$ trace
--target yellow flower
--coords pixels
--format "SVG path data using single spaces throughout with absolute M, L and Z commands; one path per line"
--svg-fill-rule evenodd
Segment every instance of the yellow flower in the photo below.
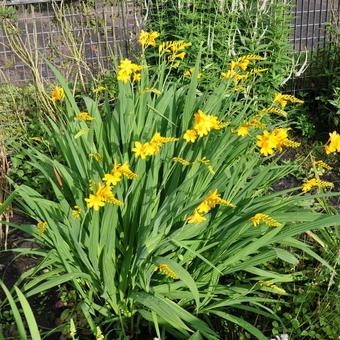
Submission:
M 99 85 L 101 86 L 99 86 L 94 89 L 93 88 L 93 93 L 97 93 L 107 90 L 107 88 L 103 86 Z
M 216 207 L 216 205 L 222 205 L 234 208 L 236 207 L 231 201 L 222 199 L 218 193 L 217 190 L 215 190 L 211 192 L 197 208 L 197 210 L 201 209 L 203 209 L 202 211 L 202 213 L 204 209 L 208 211 L 205 212 L 208 212 Z M 206 208 L 209 207 L 209 209 Z
M 263 108 L 262 112 L 270 114 L 268 113 L 274 113 L 278 115 L 283 117 L 287 117 L 287 112 L 286 112 L 283 110 L 275 107 L 272 107 L 264 109 Z
M 168 61 L 171 62 L 173 62 L 177 60 L 175 59 L 179 59 L 183 60 L 185 58 L 186 52 L 182 52 L 178 54 L 174 54 L 168 57 Z M 180 64 L 179 63 L 178 61 L 173 67 L 176 68 L 178 68 Z
M 256 118 L 254 118 L 248 122 L 245 123 L 245 126 L 250 127 L 252 127 L 264 129 L 266 126 L 267 125 L 263 123 L 258 121 Z
M 173 279 L 177 279 L 178 277 L 176 273 L 166 264 L 160 264 L 158 268 L 157 268 L 159 272 L 160 272 L 165 275 Z
M 156 143 L 145 143 L 144 145 L 146 154 L 147 156 L 151 156 L 157 154 L 160 150 L 160 145 Z
M 210 209 L 211 211 L 211 206 L 210 206 L 208 201 L 206 200 L 205 200 L 199 204 L 195 210 L 200 214 L 209 213 Z
M 132 62 L 131 68 L 132 72 L 139 72 L 144 69 L 144 66 L 133 63 Z
M 221 202 L 221 198 L 219 194 L 218 195 L 217 190 L 213 190 L 205 200 L 205 202 L 209 205 L 211 209 L 215 208 L 217 204 L 219 204 Z
M 229 70 L 226 72 L 222 72 L 221 74 L 221 78 L 224 80 L 226 80 L 234 78 L 234 77 L 236 74 L 237 73 L 233 70 Z
M 261 148 L 260 151 L 260 152 L 266 156 L 270 155 L 274 153 L 274 150 L 273 150 L 277 145 L 278 141 L 276 136 L 272 134 L 270 134 L 266 129 L 263 133 L 263 135 L 257 135 L 257 138 L 258 140 L 256 144 Z
M 64 94 L 64 90 L 63 88 L 59 86 L 55 86 L 52 91 L 51 94 L 51 98 L 53 102 L 61 101 L 63 100 L 65 95 Z
M 264 281 L 261 280 L 257 282 L 262 286 L 270 287 L 275 293 L 282 295 L 282 294 L 286 294 L 286 291 L 282 288 L 281 288 L 276 285 L 271 281 Z
M 152 31 L 149 35 L 149 45 L 150 45 L 154 47 L 156 46 L 155 38 L 156 39 L 159 37 L 159 33 L 155 31 L 153 33 Z
M 37 223 L 38 235 L 41 236 L 44 234 L 47 224 L 47 222 L 45 221 L 40 221 Z
M 232 60 L 229 65 L 230 66 L 230 70 L 233 71 L 234 71 L 234 69 L 238 67 L 238 61 L 234 60 Z
M 277 148 L 281 151 L 283 146 L 285 146 L 285 144 L 288 140 L 288 128 L 275 128 L 272 133 L 275 138 L 276 136 L 277 145 L 276 143 L 276 148 Z
M 102 197 L 105 202 L 105 197 L 107 196 L 109 191 L 111 191 L 110 186 L 106 184 L 104 187 L 101 183 L 98 183 L 97 192 L 96 191 L 96 196 L 101 197 Z
M 173 157 L 172 160 L 181 164 L 185 166 L 191 165 L 191 162 L 188 161 L 182 158 L 177 157 Z
M 289 128 L 275 128 L 271 134 L 265 130 L 263 134 L 256 137 L 258 138 L 257 145 L 261 148 L 260 152 L 266 156 L 274 153 L 274 148 L 276 148 L 280 151 L 282 151 L 283 147 L 290 147 L 297 148 L 301 144 L 288 139 L 288 134 Z M 263 123 L 259 123 L 259 126 Z M 252 124 L 251 122 L 248 124 Z
M 186 55 L 185 48 L 191 46 L 191 43 L 187 43 L 183 41 L 167 41 L 162 43 L 159 46 L 159 54 L 162 55 L 167 55 L 168 53 L 167 60 L 169 62 L 174 62 L 178 59 L 179 59 L 183 60 Z M 177 68 L 180 64 L 179 60 L 177 63 L 170 65 L 174 68 Z
M 208 134 L 213 127 L 213 122 L 208 115 L 205 114 L 202 110 L 198 110 L 195 114 L 194 117 L 195 120 L 194 129 L 200 137 L 201 137 Z
M 164 144 L 171 142 L 175 142 L 179 140 L 178 138 L 172 137 L 162 137 L 159 132 L 155 133 L 150 142 L 152 144 L 157 144 L 158 146 L 162 146 Z
M 255 55 L 248 55 L 240 57 L 236 60 L 231 61 L 229 65 L 230 69 L 226 72 L 222 72 L 220 77 L 224 80 L 232 79 L 236 81 L 237 82 L 244 80 L 248 77 L 249 74 L 256 74 L 264 72 L 268 70 L 269 69 L 255 69 L 249 72 L 243 74 L 237 72 L 242 71 L 244 72 L 248 70 L 247 69 L 251 61 L 263 60 L 265 58 Z
M 123 70 L 119 70 L 118 73 L 117 79 L 125 83 L 127 83 L 130 79 L 131 73 L 126 72 L 128 71 Z
M 218 120 L 216 116 L 211 115 L 207 115 L 208 118 L 206 118 L 210 121 L 212 128 L 212 129 L 219 130 L 226 126 L 230 125 L 229 124 L 228 122 L 222 122 Z
M 273 227 L 281 227 L 283 224 L 277 221 L 268 215 L 262 213 L 258 213 L 255 215 L 250 219 L 254 226 L 258 226 L 261 222 L 263 222 L 267 225 Z
M 250 62 L 253 61 L 265 60 L 264 59 L 264 58 L 257 55 L 247 55 L 239 57 L 237 60 L 235 60 L 230 62 L 230 69 L 233 70 L 239 68 L 244 71 L 246 71 Z
M 145 159 L 148 155 L 146 145 L 141 143 L 137 141 L 135 142 L 135 146 L 132 150 L 135 154 L 135 156 L 136 158 L 141 157 L 143 159 Z
M 183 60 L 185 57 L 186 53 L 185 52 L 181 52 L 181 53 L 175 55 L 174 58 L 175 59 L 179 59 Z
M 268 71 L 270 69 L 268 68 L 263 68 L 261 69 L 254 69 L 249 72 L 249 74 L 254 75 L 263 73 Z
M 120 61 L 119 69 L 124 71 L 130 74 L 133 72 L 134 67 L 132 61 L 127 58 L 124 59 Z
M 42 138 L 40 137 L 31 137 L 30 139 L 37 142 L 43 143 L 44 142 Z
M 242 69 L 243 71 L 247 71 L 246 70 L 250 62 L 250 60 L 244 57 L 243 57 L 239 60 L 238 65 L 238 67 Z
M 287 139 L 284 144 L 284 146 L 288 147 L 295 148 L 299 147 L 301 144 L 302 143 L 292 141 L 292 140 Z
M 143 144 L 139 142 L 135 142 L 135 146 L 136 147 L 131 150 L 135 153 L 135 157 L 138 158 L 139 156 L 143 159 L 145 159 L 147 155 L 148 156 L 154 155 L 159 152 L 161 147 L 166 143 L 178 141 L 180 139 L 173 137 L 162 137 L 159 133 L 155 133 L 150 142 Z
M 185 71 L 184 70 L 183 76 L 186 77 L 191 77 L 193 72 L 193 69 L 195 68 L 191 68 L 189 69 Z
M 75 120 L 86 121 L 91 121 L 95 119 L 88 113 L 86 112 L 80 112 L 79 115 L 78 115 L 74 118 Z
M 245 75 L 238 74 L 236 73 L 233 78 L 234 80 L 238 82 L 244 80 L 248 77 L 248 74 L 243 74 Z
M 317 161 L 315 161 L 314 160 L 313 165 L 318 168 L 323 168 L 330 171 L 331 170 L 333 169 L 330 165 L 325 162 L 321 160 Z
M 303 183 L 302 187 L 302 191 L 305 193 L 311 191 L 314 186 L 318 186 L 317 185 L 318 182 L 316 178 L 312 178 L 314 179 L 307 180 Z
M 219 203 L 221 205 L 229 207 L 234 208 L 237 206 L 229 200 L 221 199 Z
M 134 73 L 133 77 L 133 81 L 136 81 L 137 82 L 141 80 L 141 74 L 139 73 Z
M 76 206 L 75 204 L 74 209 L 72 209 L 72 217 L 75 219 L 79 219 L 81 215 L 81 209 L 77 204 Z
M 205 114 L 202 110 L 199 110 L 195 113 L 194 118 L 194 125 L 193 130 L 187 130 L 183 137 L 186 141 L 195 142 L 198 136 L 202 137 L 206 135 L 213 129 L 218 130 L 223 128 L 229 125 L 229 122 L 222 122 L 218 120 L 216 116 L 209 115 Z
M 327 155 L 331 153 L 340 152 L 340 135 L 335 131 L 331 133 L 329 133 L 329 139 L 325 145 L 324 148 Z
M 159 46 L 159 54 L 166 53 L 170 53 L 174 54 L 178 52 L 178 51 L 182 51 L 193 44 L 182 41 L 167 41 L 162 43 Z
M 139 37 L 139 42 L 142 46 L 144 48 L 148 45 L 149 35 L 149 33 L 143 30 L 141 30 Z
M 122 205 L 123 203 L 114 197 L 114 195 L 111 190 L 111 187 L 108 185 L 102 186 L 99 182 L 98 187 L 96 194 L 97 197 L 101 197 L 102 199 L 105 203 L 109 203 L 117 205 Z
M 121 174 L 129 179 L 134 179 L 138 177 L 138 175 L 131 170 L 127 162 L 126 162 L 118 168 L 118 170 Z
M 324 188 L 329 187 L 333 187 L 333 183 L 321 180 L 316 178 L 311 178 L 313 179 L 307 180 L 305 181 L 302 186 L 302 191 L 305 193 L 310 191 L 314 188 L 312 187 Z
M 242 136 L 243 137 L 247 135 L 249 135 L 249 128 L 245 126 L 240 126 L 239 128 L 238 126 L 237 132 L 238 136 Z
M 218 190 L 214 190 L 196 207 L 193 214 L 186 219 L 189 224 L 194 223 L 198 223 L 202 222 L 206 220 L 205 216 L 203 214 L 209 213 L 211 209 L 214 209 L 218 204 L 234 208 L 236 207 L 231 201 L 227 200 L 221 198 L 217 191 Z
M 111 186 L 111 185 L 114 186 L 121 180 L 121 176 L 122 176 L 121 172 L 117 171 L 113 171 L 113 172 L 105 174 L 103 178 L 103 181 L 105 181 L 106 185 Z
M 161 137 L 160 133 L 156 132 L 158 133 L 155 133 L 150 142 L 151 144 L 155 144 L 159 146 L 162 146 L 163 142 L 163 137 Z
M 196 131 L 193 129 L 188 129 L 185 133 L 183 137 L 187 142 L 189 142 L 194 143 L 196 140 L 198 136 L 197 135 Z
M 183 77 L 191 77 L 193 74 L 195 70 L 195 67 L 191 67 L 191 68 L 185 71 L 183 75 L 185 76 Z M 200 71 L 197 75 L 197 79 L 201 79 L 202 78 L 202 74 Z
M 208 135 L 208 134 L 212 129 L 217 130 L 219 130 L 228 125 L 228 123 L 220 122 L 217 118 L 216 116 L 209 115 L 205 114 L 202 110 L 198 110 L 195 114 L 195 120 L 194 129 L 196 132 L 198 136 L 202 137 Z
M 126 161 L 123 165 L 117 164 L 116 161 L 110 173 L 105 174 L 103 179 L 106 183 L 107 186 L 114 186 L 118 183 L 120 182 L 122 176 L 126 177 L 129 179 L 134 179 L 138 177 L 138 175 L 133 172 L 129 167 L 128 163 Z
M 110 187 L 106 186 L 107 189 L 105 197 L 105 202 L 119 206 L 123 205 L 123 202 L 117 199 L 111 191 Z
M 131 78 L 131 76 L 136 77 L 135 81 L 136 80 L 140 77 L 136 74 L 143 69 L 143 66 L 132 63 L 132 61 L 126 58 L 122 60 L 121 60 L 120 64 L 118 68 L 118 74 L 117 79 L 125 83 L 127 83 Z
M 279 93 L 280 94 L 275 95 L 277 96 L 275 97 L 273 102 L 278 102 L 283 108 L 287 105 L 288 101 L 284 99 L 283 95 Z
M 206 221 L 206 217 L 205 217 L 202 215 L 196 210 L 195 210 L 193 215 L 189 216 L 187 219 L 187 223 L 189 224 L 200 223 L 204 221 Z
M 260 224 L 262 218 L 261 217 L 262 214 L 257 214 L 251 218 L 251 222 L 252 222 L 254 226 L 256 226 Z
M 87 203 L 87 207 L 90 208 L 94 208 L 95 211 L 98 211 L 100 208 L 101 207 L 105 206 L 104 198 L 102 196 L 98 196 L 96 195 L 90 194 L 89 198 L 85 198 L 85 200 Z
M 280 93 L 278 93 L 275 97 L 273 101 L 274 103 L 277 102 L 281 105 L 282 109 L 283 108 L 289 103 L 287 102 L 296 103 L 303 103 L 303 101 L 291 95 L 287 95 Z
M 230 62 L 230 68 L 233 72 L 233 70 L 239 68 L 243 70 L 243 71 L 247 71 L 246 70 L 250 62 L 250 61 L 246 56 L 242 56 L 244 57 L 241 57 L 236 60 Z
M 142 45 L 143 49 L 149 47 L 147 46 L 151 46 L 155 47 L 156 46 L 156 42 L 155 40 L 159 37 L 159 33 L 157 32 L 153 32 L 149 33 L 144 31 L 142 29 L 139 38 L 139 43 Z
M 271 134 L 266 129 L 263 133 L 263 135 L 258 135 L 257 138 L 258 139 L 257 144 L 260 148 L 260 152 L 266 156 L 270 155 L 274 153 L 274 149 L 277 148 L 281 152 L 284 146 L 289 147 L 296 147 L 300 146 L 300 143 L 295 142 L 288 139 L 288 128 L 275 128 Z

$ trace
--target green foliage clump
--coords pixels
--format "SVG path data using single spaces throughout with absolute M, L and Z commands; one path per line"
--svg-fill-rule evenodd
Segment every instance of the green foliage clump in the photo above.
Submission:
M 203 81 L 207 88 L 212 87 L 219 81 L 219 72 L 227 67 L 227 63 L 236 58 L 234 56 L 254 54 L 266 56 L 266 62 L 263 67 L 270 67 L 270 75 L 263 77 L 262 82 L 258 84 L 257 92 L 264 83 L 263 90 L 271 92 L 270 97 L 286 79 L 292 64 L 291 53 L 292 49 L 288 42 L 290 16 L 289 11 L 290 7 L 281 1 L 272 0 L 265 3 L 250 0 L 234 1 L 206 1 L 192 0 L 178 1 L 174 0 L 168 1 L 158 0 L 150 8 L 150 14 L 148 24 L 150 28 L 160 32 L 163 39 L 170 40 L 185 40 L 193 43 L 192 56 L 197 54 L 202 45 Z M 191 56 L 187 63 L 192 66 L 195 60 Z
M 3 20 L 7 19 L 16 20 L 17 18 L 17 11 L 15 7 L 13 6 L 4 6 L 0 4 L 0 19 Z
M 31 138 L 39 136 L 41 140 L 43 139 L 41 125 L 43 121 L 43 112 L 36 98 L 36 92 L 34 87 L 28 85 L 20 87 L 12 85 L 1 85 L 1 92 L 2 90 L 0 109 L 3 113 L 1 117 L 1 134 L 8 151 L 8 156 L 10 163 L 10 176 L 17 184 L 32 184 L 36 187 L 44 187 L 44 179 L 37 172 L 27 160 L 29 159 L 20 151 L 31 143 Z M 42 151 L 48 151 L 46 145 L 37 142 L 36 147 Z
M 52 67 L 65 93 L 56 104 L 59 114 L 43 125 L 44 132 L 53 143 L 54 154 L 46 154 L 33 145 L 25 152 L 32 165 L 49 181 L 50 198 L 28 185 L 17 186 L 0 211 L 4 210 L 12 199 L 36 221 L 38 225 L 16 226 L 32 235 L 41 246 L 42 262 L 23 276 L 34 278 L 23 286 L 23 293 L 30 297 L 67 282 L 77 296 L 74 314 L 68 314 L 73 336 L 77 330 L 81 337 L 84 318 L 93 335 L 114 333 L 115 338 L 137 335 L 140 329 L 149 329 L 150 336 L 183 338 L 194 337 L 219 338 L 218 330 L 208 321 L 215 319 L 231 322 L 259 339 L 267 339 L 268 331 L 256 328 L 238 313 L 243 310 L 279 321 L 280 317 L 269 307 L 280 296 L 287 294 L 282 284 L 294 281 L 295 275 L 266 267 L 277 259 L 291 264 L 299 259 L 288 251 L 295 247 L 317 257 L 297 236 L 306 231 L 334 225 L 337 217 L 305 208 L 302 203 L 315 197 L 302 195 L 299 188 L 281 192 L 270 192 L 271 185 L 291 172 L 292 167 L 262 159 L 256 146 L 256 135 L 262 132 L 264 125 L 270 131 L 277 127 L 269 113 L 261 116 L 262 125 L 256 122 L 248 136 L 239 136 L 236 131 L 246 121 L 253 121 L 263 104 L 251 95 L 259 78 L 245 78 L 244 86 L 249 91 L 233 91 L 235 84 L 230 80 L 224 80 L 210 91 L 198 91 L 200 59 L 196 61 L 195 70 L 188 84 L 180 78 L 176 83 L 167 77 L 172 66 L 167 55 L 161 55 L 159 66 L 137 65 L 125 59 L 119 65 L 117 98 L 112 104 L 104 91 L 104 100 L 91 93 L 75 98 L 59 71 Z M 190 143 L 185 136 L 190 131 L 198 136 Z
M 142 331 L 151 337 L 185 339 L 217 339 L 230 334 L 266 339 L 271 335 L 286 332 L 300 336 L 333 336 L 333 332 L 324 316 L 334 311 L 337 306 L 323 304 L 317 320 L 300 296 L 304 296 L 313 301 L 325 292 L 327 279 L 337 266 L 325 261 L 299 236 L 310 230 L 338 225 L 337 217 L 321 208 L 315 209 L 314 202 L 328 194 L 320 192 L 316 195 L 302 195 L 299 188 L 273 192 L 270 186 L 294 171 L 294 167 L 269 157 L 262 159 L 256 146 L 256 135 L 279 126 L 287 127 L 286 120 L 273 120 L 270 114 L 258 115 L 273 102 L 274 94 L 288 75 L 290 60 L 287 53 L 287 27 L 286 6 L 279 2 L 270 2 L 270 9 L 252 0 L 219 2 L 185 1 L 156 1 L 157 12 L 152 12 L 151 24 L 161 28 L 161 35 L 168 40 L 181 39 L 192 43 L 186 58 L 177 65 L 150 49 L 146 54 L 162 63 L 152 66 L 142 57 L 142 68 L 125 60 L 125 68 L 120 65 L 118 75 L 123 79 L 137 68 L 141 79 L 116 82 L 116 77 L 108 74 L 101 80 L 102 89 L 98 92 L 90 86 L 88 91 L 70 91 L 71 87 L 52 66 L 66 97 L 55 104 L 55 117 L 45 118 L 38 130 L 34 120 L 25 141 L 18 144 L 18 152 L 12 159 L 14 166 L 15 191 L 0 209 L 4 211 L 12 199 L 28 214 L 37 221 L 37 225 L 15 226 L 31 235 L 42 248 L 38 250 L 17 250 L 25 254 L 37 254 L 42 257 L 42 262 L 21 277 L 22 291 L 27 297 L 38 296 L 51 288 L 63 286 L 59 301 L 64 305 L 58 330 L 70 338 L 94 336 L 102 340 L 104 335 L 115 338 L 138 337 Z M 231 80 L 220 80 L 221 72 L 240 56 L 255 55 L 267 57 L 258 64 L 270 70 L 260 76 L 250 76 L 242 82 L 242 89 Z M 183 136 L 196 125 L 199 110 L 206 112 L 215 131 L 209 131 L 190 144 Z M 321 262 L 329 271 L 320 269 L 316 291 L 309 280 L 315 260 Z M 216 189 L 220 195 L 215 203 L 203 207 L 208 211 L 201 213 L 198 208 Z M 252 220 L 257 213 L 267 214 L 267 222 L 254 227 Z M 250 135 L 240 136 L 237 128 L 249 122 Z M 113 173 L 123 165 L 128 165 L 133 174 Z M 107 186 L 104 179 L 115 174 L 118 183 Z M 152 143 L 157 133 L 172 141 Z M 0 305 L 5 310 L 11 305 L 8 293 Z M 17 312 L 16 323 L 20 332 L 25 332 L 24 327 Z M 194 66 L 193 74 L 186 78 L 182 73 Z M 42 182 L 29 181 L 33 174 Z M 195 213 L 200 222 L 190 223 Z M 300 269 L 306 259 L 312 263 Z M 143 147 L 149 150 L 141 158 Z M 203 79 L 198 79 L 199 71 L 203 72 Z M 336 295 L 332 290 L 329 299 Z

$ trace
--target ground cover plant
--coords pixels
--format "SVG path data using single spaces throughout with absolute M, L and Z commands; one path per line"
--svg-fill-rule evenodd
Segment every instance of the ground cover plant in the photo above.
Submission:
M 8 153 L 8 159 L 10 164 L 9 173 L 12 179 L 17 183 L 30 183 L 35 182 L 36 187 L 44 186 L 42 182 L 44 180 L 31 166 L 26 160 L 21 151 L 27 140 L 34 140 L 37 135 L 41 135 L 40 122 L 43 118 L 45 113 L 37 99 L 37 94 L 33 86 L 29 85 L 24 87 L 19 87 L 12 85 L 1 85 L 2 97 L 0 108 L 4 113 L 2 117 L 1 138 L 5 146 Z M 48 151 L 48 145 L 41 143 L 35 145 L 43 150 Z
M 245 311 L 281 322 L 281 317 L 269 307 L 287 293 L 283 287 L 287 282 L 293 282 L 297 274 L 278 271 L 268 265 L 277 260 L 296 265 L 300 260 L 290 249 L 300 249 L 333 271 L 332 267 L 297 237 L 306 231 L 338 225 L 338 216 L 308 208 L 305 202 L 336 194 L 322 192 L 332 187 L 332 183 L 313 177 L 299 187 L 273 193 L 270 186 L 293 171 L 290 165 L 280 164 L 275 155 L 288 148 L 299 147 L 284 119 L 273 119 L 273 115 L 285 116 L 287 105 L 298 105 L 301 101 L 291 95 L 276 93 L 269 103 L 255 95 L 263 72 L 255 72 L 267 61 L 262 55 L 240 55 L 224 67 L 224 73 L 233 73 L 233 77 L 223 77 L 215 88 L 203 91 L 198 90 L 201 60 L 198 56 L 188 84 L 184 79 L 170 76 L 190 51 L 193 43 L 184 41 L 159 41 L 157 32 L 141 32 L 140 42 L 143 53 L 138 64 L 127 59 L 121 59 L 117 72 L 118 86 L 117 98 L 113 105 L 104 91 L 104 100 L 93 93 L 85 95 L 76 101 L 70 87 L 54 66 L 50 64 L 60 84 L 53 89 L 52 97 L 56 110 L 55 119 L 49 118 L 42 128 L 59 156 L 42 152 L 32 144 L 26 152 L 32 164 L 49 182 L 50 198 L 30 186 L 13 184 L 15 190 L 0 208 L 3 212 L 12 200 L 38 223 L 30 225 L 13 225 L 32 236 L 42 248 L 36 249 L 16 249 L 17 253 L 39 255 L 42 261 L 22 275 L 15 291 L 22 303 L 22 293 L 29 298 L 67 283 L 75 298 L 65 320 L 67 335 L 74 338 L 137 338 L 142 333 L 164 338 L 219 339 L 222 335 L 214 320 L 224 320 L 233 323 L 258 339 L 267 339 L 271 332 L 256 328 L 241 315 Z M 339 152 L 339 134 L 333 132 L 325 148 L 330 155 Z M 148 64 L 144 51 L 152 49 L 160 61 L 155 67 Z M 17 320 L 18 335 L 25 337 L 25 326 Z M 2 308 L 12 302 L 10 293 L 6 291 L 7 300 L 2 301 Z

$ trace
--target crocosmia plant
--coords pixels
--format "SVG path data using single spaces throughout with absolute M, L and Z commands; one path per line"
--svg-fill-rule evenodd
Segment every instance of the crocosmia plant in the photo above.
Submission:
M 188 72 L 181 72 L 181 64 L 190 52 L 191 43 L 183 41 L 160 41 L 157 32 L 141 32 L 142 58 L 137 61 L 122 59 L 117 69 L 118 93 L 113 101 L 103 87 L 99 93 L 85 94 L 76 101 L 68 85 L 57 70 L 51 66 L 59 82 L 51 97 L 59 113 L 55 121 L 50 119 L 44 127 L 59 157 L 41 153 L 32 146 L 27 153 L 36 169 L 49 180 L 52 199 L 48 199 L 28 186 L 17 187 L 13 196 L 24 211 L 36 220 L 37 225 L 17 226 L 34 236 L 42 246 L 38 253 L 42 260 L 39 265 L 24 275 L 28 279 L 22 289 L 27 298 L 66 283 L 77 295 L 75 315 L 72 319 L 73 328 L 80 329 L 80 320 L 85 320 L 93 335 L 111 338 L 133 338 L 142 328 L 163 339 L 169 336 L 178 339 L 221 339 L 212 319 L 224 319 L 241 327 L 260 340 L 268 338 L 249 322 L 233 314 L 238 309 L 275 319 L 281 318 L 265 305 L 285 293 L 285 283 L 295 280 L 293 274 L 272 271 L 267 265 L 275 260 L 296 264 L 300 260 L 290 251 L 295 248 L 315 254 L 295 236 L 309 230 L 334 225 L 338 217 L 315 212 L 306 208 L 302 201 L 313 198 L 307 189 L 313 185 L 282 191 L 273 191 L 270 186 L 291 172 L 290 166 L 279 164 L 280 155 L 286 148 L 299 147 L 286 123 L 285 105 L 300 105 L 296 97 L 279 94 L 273 97 L 271 107 L 258 100 L 256 83 L 259 78 L 269 70 L 263 66 L 265 56 L 238 56 L 222 73 L 220 85 L 210 91 L 200 91 L 202 68 L 199 56 Z M 158 56 L 158 65 L 147 64 L 149 51 Z M 326 149 L 330 152 L 336 149 L 333 136 Z

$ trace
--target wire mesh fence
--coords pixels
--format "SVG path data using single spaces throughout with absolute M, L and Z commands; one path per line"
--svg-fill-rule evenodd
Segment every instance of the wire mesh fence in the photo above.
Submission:
M 296 51 L 307 53 L 308 61 L 306 71 L 301 75 L 292 79 L 289 85 L 289 91 L 309 91 L 315 87 L 315 82 L 318 82 L 322 78 L 327 77 L 340 66 L 340 57 L 338 56 L 340 43 L 340 0 L 293 0 L 293 20 L 291 24 L 292 33 L 290 39 L 291 43 Z
M 325 46 L 326 42 L 331 40 L 333 38 L 331 30 L 331 25 L 339 25 L 340 23 L 339 13 L 340 7 L 340 0 L 294 0 L 293 5 L 293 16 L 294 18 L 292 23 L 293 33 L 290 39 L 295 49 L 299 51 L 308 50 L 312 51 L 318 48 Z
M 103 1 L 96 1 L 89 5 L 83 1 L 61 2 L 41 0 L 19 1 L 7 1 L 2 8 L 2 16 L 3 24 L 0 30 L 0 84 L 8 82 L 20 85 L 33 80 L 32 68 L 36 67 L 44 81 L 52 80 L 53 77 L 45 61 L 50 60 L 59 67 L 67 78 L 74 77 L 77 71 L 81 70 L 82 74 L 96 74 L 110 68 L 114 58 L 120 53 L 127 54 L 138 28 L 140 15 L 139 7 L 135 5 L 135 1 L 120 1 L 107 3 Z
M 76 75 L 80 69 L 82 73 L 93 75 L 112 67 L 112 59 L 120 52 L 127 54 L 140 24 L 141 10 L 136 1 L 131 0 L 125 1 L 92 1 L 90 6 L 88 1 L 65 1 L 33 0 L 8 0 L 3 3 L 1 17 L 3 24 L 0 30 L 0 83 L 24 84 L 33 80 L 32 66 L 37 68 L 43 80 L 48 81 L 54 79 L 45 61 L 46 59 L 51 61 L 63 70 L 64 75 L 69 78 Z M 304 52 L 308 50 L 310 59 L 315 55 L 320 48 L 325 49 L 328 42 L 340 39 L 334 28 L 340 27 L 340 0 L 292 0 L 292 7 L 293 11 L 292 30 L 290 40 L 296 51 Z M 322 56 L 322 63 L 331 63 L 324 50 Z M 307 79 L 312 69 L 311 66 L 302 78 Z M 5 28 L 8 21 L 14 22 L 13 26 Z M 29 52 L 33 56 L 33 60 L 27 60 Z

